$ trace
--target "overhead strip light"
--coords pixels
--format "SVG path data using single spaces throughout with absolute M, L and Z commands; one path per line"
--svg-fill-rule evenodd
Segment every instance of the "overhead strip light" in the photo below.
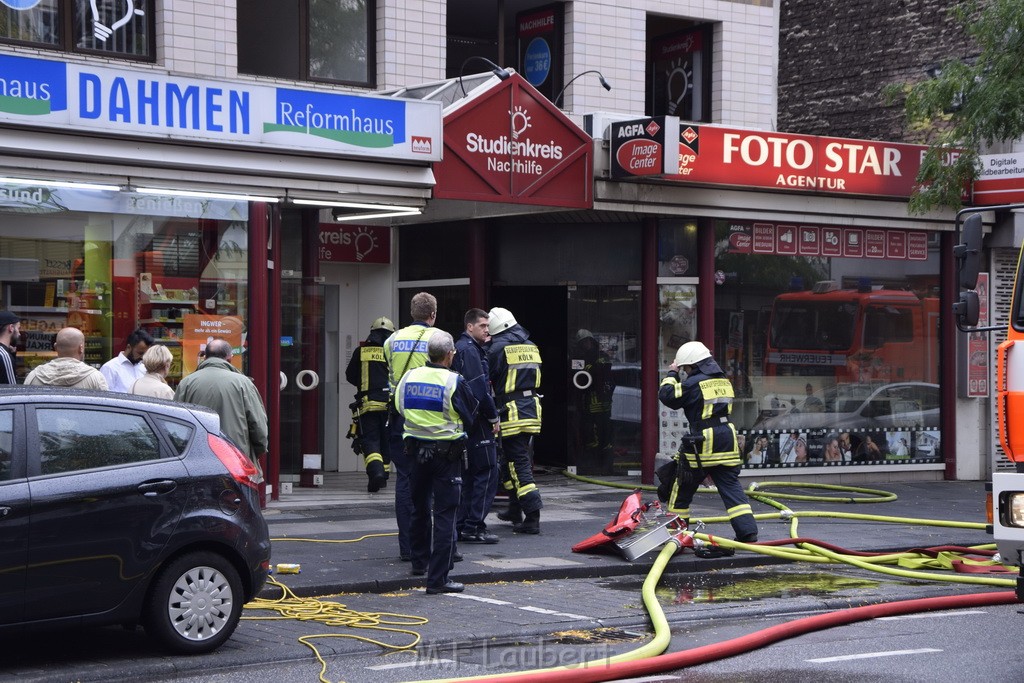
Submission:
M 422 213 L 422 209 L 415 207 L 354 202 L 290 198 L 292 204 L 337 209 L 363 210 L 369 213 L 339 214 L 335 212 L 334 220 L 340 222 L 344 221 L 363 220 L 404 216 L 417 215 Z
M 116 192 L 120 190 L 120 186 L 116 185 L 69 181 L 45 180 L 37 179 L 4 177 L 0 177 L 0 183 L 6 184 L 29 185 L 86 190 L 105 191 L 111 191 Z
M 142 194 L 176 196 L 206 199 L 214 199 L 253 202 L 277 203 L 281 200 L 278 197 L 228 193 L 185 190 L 176 189 L 141 187 L 138 187 L 133 190 Z

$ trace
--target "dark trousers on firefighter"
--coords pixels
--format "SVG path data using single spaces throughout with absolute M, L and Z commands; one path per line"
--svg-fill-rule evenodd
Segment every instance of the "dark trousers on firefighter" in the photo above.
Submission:
M 510 500 L 510 508 L 514 509 L 517 505 L 526 515 L 542 509 L 542 500 L 534 480 L 529 454 L 530 443 L 532 434 L 520 434 L 501 437 L 503 460 L 501 467 L 503 488 L 508 492 Z
M 462 533 L 473 533 L 486 530 L 487 526 L 485 521 L 497 490 L 499 475 L 496 446 L 489 423 L 484 422 L 484 427 L 474 425 L 468 448 L 468 467 L 463 474 L 463 493 L 457 521 L 457 529 Z
M 389 446 L 390 436 L 387 429 L 388 419 L 388 410 L 378 410 L 365 412 L 361 415 L 355 418 L 358 430 L 356 447 L 358 453 L 362 454 L 367 475 L 372 480 L 376 478 L 384 478 L 388 476 L 390 461 L 389 455 L 391 450 Z
M 388 430 L 390 438 L 389 443 L 392 467 L 395 473 L 395 508 L 400 556 L 403 560 L 411 557 L 411 548 L 409 539 L 413 505 L 411 495 L 410 479 L 411 465 L 405 452 L 403 441 L 404 419 L 396 410 L 391 410 L 389 414 Z
M 426 460 L 418 458 L 415 453 L 416 445 L 425 443 L 410 439 L 410 448 L 406 455 L 411 467 L 409 479 L 412 505 L 412 512 L 409 539 L 411 546 L 413 571 L 426 570 L 426 588 L 440 588 L 447 583 L 455 552 L 456 518 L 460 500 L 462 485 L 460 474 L 462 468 L 461 455 L 453 459 L 445 453 L 438 453 Z
M 692 474 L 687 485 L 681 482 L 673 489 L 673 495 L 669 501 L 669 510 L 688 510 L 698 488 L 707 476 L 711 477 L 725 506 L 737 539 L 742 541 L 756 538 L 758 531 L 756 521 L 750 511 L 750 504 L 739 481 L 740 466 L 724 466 L 720 465 L 703 468 L 689 468 Z M 679 467 L 687 467 L 684 455 L 680 455 Z

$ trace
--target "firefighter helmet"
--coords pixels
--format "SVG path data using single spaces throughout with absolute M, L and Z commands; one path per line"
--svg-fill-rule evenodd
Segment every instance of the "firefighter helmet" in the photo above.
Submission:
M 687 365 L 695 365 L 701 361 L 711 357 L 712 355 L 709 349 L 702 343 L 698 341 L 692 341 L 686 343 L 679 347 L 675 356 L 675 365 L 680 368 Z
M 498 307 L 493 307 L 488 314 L 489 320 L 489 334 L 492 336 L 504 331 L 517 324 L 516 319 L 510 311 L 504 308 Z
M 371 330 L 382 329 L 392 333 L 396 332 L 393 322 L 389 318 L 382 316 L 373 321 L 371 325 Z

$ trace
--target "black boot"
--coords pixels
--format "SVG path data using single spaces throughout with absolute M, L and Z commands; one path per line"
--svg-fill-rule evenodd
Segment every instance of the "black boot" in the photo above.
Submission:
M 540 530 L 539 523 L 540 511 L 536 510 L 525 515 L 524 521 L 513 526 L 513 531 L 517 533 L 532 534 L 539 534 Z
M 372 493 L 378 491 L 386 485 L 387 479 L 383 466 L 380 462 L 373 462 L 366 467 L 368 479 L 367 491 Z
M 518 500 L 511 497 L 507 511 L 498 513 L 497 518 L 502 521 L 513 523 L 513 526 L 520 524 L 523 520 L 523 515 Z

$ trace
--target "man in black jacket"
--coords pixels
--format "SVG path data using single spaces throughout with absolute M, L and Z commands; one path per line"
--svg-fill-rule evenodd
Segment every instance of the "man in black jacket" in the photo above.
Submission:
M 498 537 L 487 530 L 485 520 L 490 510 L 497 488 L 499 472 L 495 439 L 498 429 L 498 417 L 492 394 L 483 344 L 488 341 L 488 314 L 479 308 L 470 308 L 464 316 L 465 330 L 455 345 L 456 353 L 451 368 L 463 376 L 479 404 L 479 411 L 472 425 L 467 425 L 467 467 L 463 475 L 463 489 L 457 525 L 461 542 L 490 544 L 497 543 Z

